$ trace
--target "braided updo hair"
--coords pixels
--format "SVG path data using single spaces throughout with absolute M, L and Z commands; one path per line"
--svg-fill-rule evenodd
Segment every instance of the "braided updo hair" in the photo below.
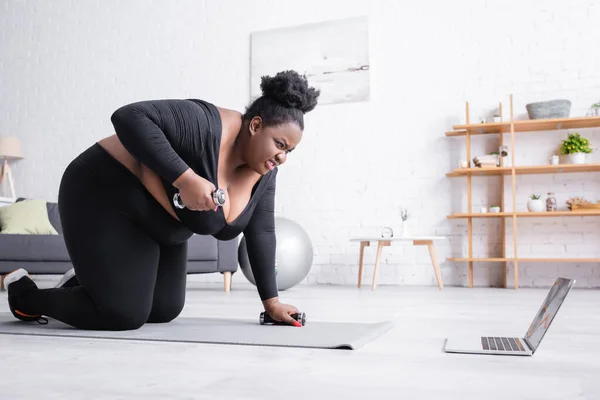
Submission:
M 247 107 L 243 117 L 244 120 L 250 120 L 256 116 L 261 117 L 264 126 L 272 126 L 292 122 L 297 123 L 302 130 L 304 129 L 304 114 L 313 110 L 316 106 L 321 91 L 309 86 L 306 77 L 292 70 L 278 72 L 275 76 L 261 76 L 261 84 L 262 96 L 253 101 L 251 105 Z

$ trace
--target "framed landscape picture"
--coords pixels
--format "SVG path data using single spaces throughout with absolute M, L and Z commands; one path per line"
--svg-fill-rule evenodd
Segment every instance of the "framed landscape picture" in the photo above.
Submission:
M 345 19 L 251 33 L 251 51 L 250 96 L 254 99 L 261 95 L 260 85 L 261 77 L 265 75 L 273 75 L 280 71 L 292 69 L 305 76 L 311 85 L 321 90 L 319 104 L 327 104 L 366 101 L 370 99 L 369 42 L 367 17 L 354 17 Z

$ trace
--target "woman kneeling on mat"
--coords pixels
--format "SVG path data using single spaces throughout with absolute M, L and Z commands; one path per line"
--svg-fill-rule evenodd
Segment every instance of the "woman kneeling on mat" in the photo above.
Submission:
M 308 86 L 306 78 L 293 71 L 283 71 L 272 77 L 262 77 L 262 96 L 254 101 L 243 114 L 198 99 L 141 101 L 118 108 L 111 117 L 116 134 L 100 141 L 88 148 L 68 165 L 61 180 L 58 201 L 65 243 L 74 268 L 55 288 L 39 289 L 22 268 L 5 277 L 10 310 L 16 318 L 25 321 L 47 321 L 44 316 L 56 319 L 78 329 L 97 330 L 130 330 L 139 328 L 146 323 L 166 323 L 177 317 L 184 307 L 187 275 L 187 241 L 194 233 L 212 236 L 220 240 L 232 240 L 243 232 L 259 296 L 267 313 L 276 321 L 298 325 L 291 315 L 299 312 L 294 306 L 279 302 L 275 273 L 275 249 L 274 200 L 278 168 L 301 140 L 304 127 L 303 115 L 316 107 L 320 91 Z

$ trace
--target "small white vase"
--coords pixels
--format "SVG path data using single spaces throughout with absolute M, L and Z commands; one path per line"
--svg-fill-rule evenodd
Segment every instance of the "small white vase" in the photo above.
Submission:
M 401 229 L 400 236 L 403 237 L 407 237 L 410 235 L 407 221 L 402 221 L 402 223 L 400 229 Z
M 530 199 L 527 203 L 527 207 L 530 212 L 542 212 L 546 211 L 545 205 L 544 201 L 540 199 L 534 200 L 535 199 Z
M 586 153 L 583 153 L 579 152 L 577 153 L 573 153 L 569 155 L 570 163 L 573 164 L 584 164 L 585 162 L 586 157 Z

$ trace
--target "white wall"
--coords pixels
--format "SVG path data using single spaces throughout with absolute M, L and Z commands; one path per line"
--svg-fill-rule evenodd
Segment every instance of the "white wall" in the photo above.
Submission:
M 445 176 L 465 154 L 463 139 L 444 137 L 452 124 L 464 122 L 464 101 L 470 101 L 472 119 L 503 103 L 505 115 L 509 112 L 508 95 L 514 94 L 515 115 L 522 119 L 527 102 L 566 97 L 574 103 L 571 115 L 584 115 L 590 104 L 600 100 L 599 5 L 592 1 L 435 1 L 431 2 L 365 1 L 148 1 L 76 1 L 0 1 L 0 18 L 0 133 L 20 136 L 27 158 L 14 164 L 18 195 L 55 200 L 61 175 L 70 160 L 97 140 L 113 133 L 109 115 L 120 105 L 142 99 L 200 97 L 222 106 L 242 110 L 249 100 L 249 34 L 254 31 L 361 15 L 370 16 L 371 102 L 321 106 L 307 116 L 305 139 L 279 174 L 277 212 L 302 224 L 312 237 L 317 254 L 307 283 L 356 284 L 358 246 L 347 241 L 351 235 L 377 234 L 383 224 L 398 227 L 398 206 L 410 209 L 413 233 L 446 235 L 450 238 L 436 247 L 446 285 L 467 285 L 466 264 L 445 262 L 446 257 L 466 255 L 466 221 L 446 220 L 449 213 L 466 211 L 466 179 Z M 519 222 L 519 256 L 545 256 L 600 257 L 600 231 L 597 218 L 525 219 Z M 395 245 L 385 250 L 380 284 L 435 284 L 426 249 Z M 594 200 L 600 199 L 598 173 L 518 177 L 519 208 L 523 209 L 529 193 L 555 191 L 561 205 L 569 195 L 585 195 Z M 520 286 L 546 286 L 558 273 L 577 277 L 579 286 L 600 286 L 600 269 L 597 264 L 520 264 Z M 543 132 L 518 135 L 516 157 L 520 164 L 544 163 L 565 132 Z M 476 220 L 475 255 L 499 254 L 498 220 Z M 499 195 L 498 178 L 475 178 L 474 207 Z M 501 280 L 501 265 L 476 264 L 475 281 L 477 286 L 497 285 Z M 476 137 L 473 141 L 473 154 L 496 148 L 496 138 Z M 375 252 L 374 247 L 367 249 L 365 283 L 370 283 Z M 600 130 L 585 131 L 598 147 Z M 213 275 L 201 279 L 217 280 L 221 277 Z M 590 159 L 600 161 L 596 153 Z

